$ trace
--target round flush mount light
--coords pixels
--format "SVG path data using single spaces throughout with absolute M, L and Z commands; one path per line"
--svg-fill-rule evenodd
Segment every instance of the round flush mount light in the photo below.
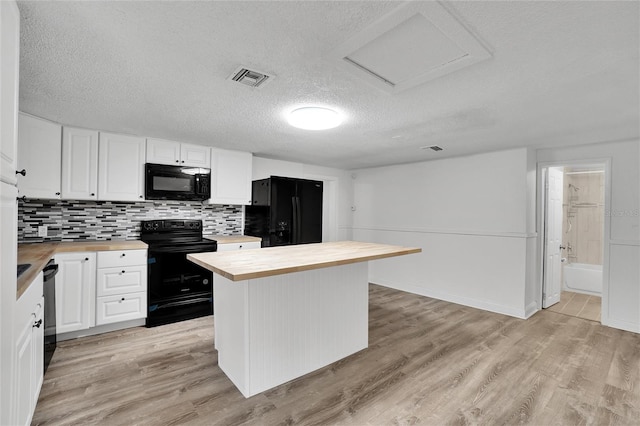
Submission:
M 322 130 L 334 128 L 341 124 L 343 119 L 339 113 L 332 109 L 321 107 L 302 107 L 293 110 L 289 113 L 288 120 L 289 124 L 295 127 L 307 130 Z

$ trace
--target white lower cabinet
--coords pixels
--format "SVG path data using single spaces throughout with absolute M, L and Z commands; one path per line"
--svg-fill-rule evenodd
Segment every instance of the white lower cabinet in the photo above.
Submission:
M 133 266 L 127 266 L 107 268 L 98 268 L 97 275 L 97 297 L 110 296 L 129 293 L 146 291 L 146 280 L 147 270 L 146 265 L 137 265 Z
M 31 285 L 16 303 L 15 319 L 16 331 L 15 358 L 16 362 L 15 367 L 16 372 L 14 393 L 15 397 L 15 414 L 14 423 L 18 425 L 30 425 L 43 381 L 43 360 L 44 331 L 43 316 L 44 312 L 43 283 L 43 276 L 41 272 Z
M 145 318 L 147 309 L 147 250 L 127 250 L 125 251 L 98 252 L 96 315 L 96 325 L 101 325 L 136 319 Z
M 103 325 L 144 318 L 147 312 L 147 249 L 142 249 L 90 252 L 64 253 L 55 255 L 59 268 L 56 283 L 57 333 L 61 334 L 89 329 Z
M 74 252 L 72 253 L 60 253 L 55 255 L 55 260 L 59 267 L 55 285 L 56 289 L 56 326 L 58 334 L 74 331 L 87 329 L 95 325 L 95 313 L 94 309 L 96 280 L 96 252 Z
M 231 243 L 226 243 L 218 244 L 217 249 L 218 252 L 223 251 L 231 251 L 244 249 L 248 249 L 261 248 L 261 244 L 258 240 L 257 242 L 253 242 Z
M 147 299 L 146 292 L 140 292 L 136 293 L 128 293 L 120 295 L 110 296 L 98 297 L 96 303 L 96 325 L 100 325 L 142 318 L 146 316 Z

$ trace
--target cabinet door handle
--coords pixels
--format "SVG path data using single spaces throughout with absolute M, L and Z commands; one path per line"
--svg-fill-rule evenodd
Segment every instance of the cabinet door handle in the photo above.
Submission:
M 125 299 L 123 296 L 120 301 L 120 302 L 125 301 Z
M 139 198 L 141 199 L 144 197 L 141 195 L 139 195 Z
M 19 174 L 23 176 L 26 176 L 26 171 L 27 170 L 23 169 L 20 171 L 16 171 L 15 174 Z
M 124 274 L 125 272 L 125 270 L 122 270 L 121 273 Z
M 33 327 L 38 328 L 40 328 L 41 325 L 43 320 L 41 319 L 37 321 L 33 324 Z
M 181 163 L 184 163 L 186 161 L 182 160 Z
M 89 258 L 87 257 L 86 256 L 84 260 L 86 261 L 89 261 Z
M 120 256 L 125 257 L 126 255 L 126 253 L 122 253 L 122 255 Z
M 17 197 L 17 200 L 25 202 L 27 201 L 27 197 L 25 196 L 21 196 L 23 197 Z
M 92 193 L 89 195 L 94 196 L 95 196 L 95 193 Z
M 56 192 L 56 193 L 54 194 L 58 196 L 62 194 L 60 192 Z
M 176 160 L 176 163 L 179 163 L 179 160 Z

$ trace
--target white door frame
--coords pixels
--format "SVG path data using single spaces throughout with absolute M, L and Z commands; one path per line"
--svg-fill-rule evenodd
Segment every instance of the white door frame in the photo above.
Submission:
M 544 272 L 543 268 L 544 262 L 544 224 L 546 208 L 545 197 L 545 191 L 546 169 L 551 167 L 599 166 L 604 168 L 605 181 L 604 190 L 604 208 L 605 212 L 604 219 L 603 250 L 603 272 L 601 316 L 601 321 L 602 325 L 609 325 L 609 284 L 610 248 L 611 216 L 605 213 L 610 211 L 611 201 L 611 157 L 580 160 L 573 160 L 537 162 L 537 177 L 538 181 L 537 200 L 537 225 L 538 235 L 541 236 L 538 240 L 538 267 L 539 287 L 537 292 L 538 296 L 538 301 L 537 310 L 542 309 L 542 295 L 544 288 Z

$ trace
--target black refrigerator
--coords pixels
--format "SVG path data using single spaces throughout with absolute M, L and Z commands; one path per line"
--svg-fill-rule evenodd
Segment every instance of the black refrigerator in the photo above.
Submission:
M 253 181 L 252 186 L 252 204 L 245 208 L 245 234 L 262 238 L 262 247 L 322 242 L 323 182 L 319 181 L 272 176 L 265 179 Z

